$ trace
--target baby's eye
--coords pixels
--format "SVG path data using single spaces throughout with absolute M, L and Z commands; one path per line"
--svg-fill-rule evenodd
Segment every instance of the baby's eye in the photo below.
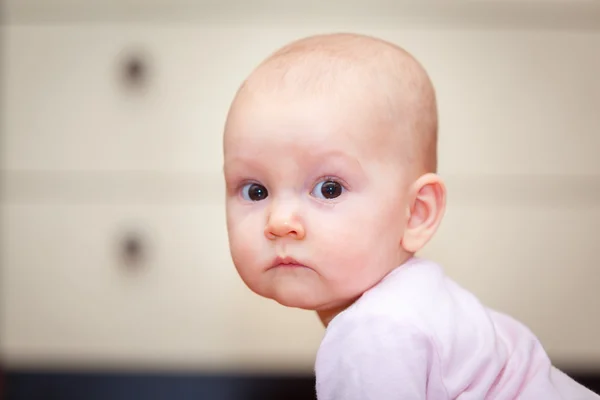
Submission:
M 263 200 L 268 197 L 268 192 L 266 188 L 262 185 L 255 183 L 248 183 L 242 187 L 242 196 L 244 200 L 253 201 L 258 201 Z
M 318 183 L 315 187 L 311 193 L 311 195 L 318 198 L 327 199 L 334 199 L 338 197 L 342 194 L 345 189 L 339 182 L 329 179 L 327 179 Z

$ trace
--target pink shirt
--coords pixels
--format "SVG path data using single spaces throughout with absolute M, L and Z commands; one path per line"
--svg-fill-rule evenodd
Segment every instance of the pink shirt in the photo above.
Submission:
M 553 367 L 540 342 L 524 325 L 507 316 L 486 308 L 471 294 L 443 274 L 442 268 L 433 262 L 415 258 L 396 269 L 375 287 L 368 291 L 354 304 L 331 321 L 319 349 L 315 366 L 317 395 L 319 400 L 411 400 L 426 399 L 437 400 L 450 399 L 473 400 L 496 399 L 548 400 L 561 399 L 577 400 L 600 399 L 598 396 Z

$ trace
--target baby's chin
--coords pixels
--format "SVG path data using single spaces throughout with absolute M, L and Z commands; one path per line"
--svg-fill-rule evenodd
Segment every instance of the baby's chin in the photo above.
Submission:
M 308 288 L 301 285 L 280 285 L 282 284 L 270 288 L 261 294 L 265 297 L 273 300 L 286 307 L 295 308 L 314 311 L 322 307 L 323 301 L 315 290 L 314 288 Z
M 315 311 L 319 308 L 319 304 L 311 301 L 306 301 L 305 299 L 297 298 L 290 296 L 279 296 L 271 298 L 281 305 L 287 307 L 292 308 L 296 308 L 311 311 Z
M 293 293 L 278 293 L 265 296 L 275 301 L 281 305 L 287 307 L 313 311 L 317 310 L 321 306 L 320 302 L 314 300 L 310 296 L 291 292 Z

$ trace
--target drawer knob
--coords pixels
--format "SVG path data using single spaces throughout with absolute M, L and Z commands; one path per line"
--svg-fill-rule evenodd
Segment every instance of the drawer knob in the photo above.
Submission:
M 130 51 L 126 53 L 124 57 L 121 61 L 120 70 L 120 74 L 121 80 L 125 89 L 138 91 L 146 88 L 149 80 L 149 62 L 146 56 L 141 52 Z
M 138 233 L 132 232 L 127 234 L 121 239 L 120 248 L 121 258 L 125 266 L 135 268 L 141 267 L 144 263 L 147 251 L 142 236 Z

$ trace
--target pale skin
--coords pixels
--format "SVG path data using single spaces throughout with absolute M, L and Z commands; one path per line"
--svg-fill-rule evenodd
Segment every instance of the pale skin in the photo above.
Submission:
M 316 36 L 297 41 L 279 50 L 256 69 L 238 91 L 228 116 L 224 134 L 224 171 L 227 189 L 226 200 L 228 235 L 233 262 L 242 279 L 251 290 L 286 306 L 316 311 L 325 326 L 394 269 L 399 267 L 423 247 L 437 230 L 445 210 L 446 189 L 436 170 L 437 119 L 433 89 L 422 67 L 405 51 L 382 41 L 359 35 L 338 34 Z

